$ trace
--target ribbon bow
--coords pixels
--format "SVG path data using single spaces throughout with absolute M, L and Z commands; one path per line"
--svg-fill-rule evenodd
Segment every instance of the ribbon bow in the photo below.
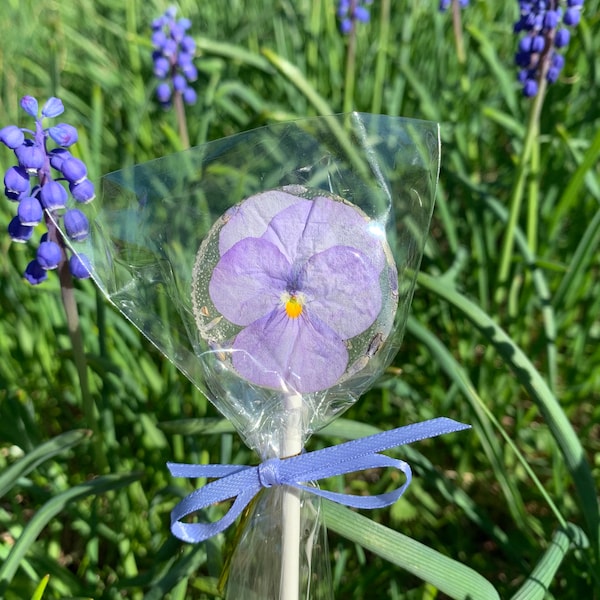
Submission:
M 271 458 L 256 466 L 225 465 L 219 464 L 199 465 L 175 463 L 166 463 L 173 477 L 202 478 L 218 478 L 190 494 L 175 507 L 171 514 L 171 532 L 182 541 L 194 543 L 203 541 L 221 532 L 232 524 L 261 488 L 284 485 L 308 492 L 351 507 L 370 509 L 385 507 L 394 503 L 404 492 L 410 483 L 412 476 L 411 468 L 406 462 L 383 455 L 378 452 L 424 439 L 471 428 L 466 425 L 447 418 L 438 418 L 391 430 L 323 449 L 286 458 Z M 394 491 L 374 496 L 361 496 L 325 491 L 302 483 L 377 467 L 394 467 L 405 475 L 407 481 Z M 182 523 L 182 518 L 211 505 L 232 498 L 236 498 L 228 512 L 218 521 L 211 523 Z

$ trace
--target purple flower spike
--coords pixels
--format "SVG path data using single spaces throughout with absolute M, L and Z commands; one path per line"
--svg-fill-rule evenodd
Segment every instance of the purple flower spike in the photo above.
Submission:
M 22 145 L 25 139 L 24 135 L 21 129 L 14 125 L 10 125 L 0 129 L 0 141 L 5 144 L 9 148 L 13 150 Z
M 37 260 L 32 260 L 28 265 L 24 274 L 25 279 L 32 285 L 37 285 L 41 283 L 46 280 L 48 276 L 46 270 L 39 264 Z
M 347 341 L 366 331 L 378 319 L 383 303 L 380 277 L 386 261 L 379 235 L 369 228 L 371 224 L 355 207 L 324 197 L 305 199 L 280 191 L 271 191 L 249 199 L 230 212 L 230 218 L 220 232 L 219 245 L 221 257 L 213 271 L 208 290 L 215 307 L 230 323 L 242 327 L 232 344 L 232 364 L 238 373 L 252 383 L 266 387 L 290 389 L 300 393 L 318 392 L 335 385 L 346 371 L 349 359 Z
M 66 148 L 77 141 L 77 130 L 69 124 L 61 123 L 53 127 L 44 127 L 43 120 L 56 117 L 64 113 L 64 105 L 59 98 L 51 97 L 44 104 L 38 116 L 38 101 L 29 95 L 21 98 L 21 106 L 36 121 L 32 129 L 20 129 L 12 124 L 0 130 L 0 141 L 13 150 L 19 165 L 8 168 L 4 173 L 5 197 L 18 202 L 17 213 L 8 226 L 9 234 L 14 241 L 23 243 L 31 239 L 34 227 L 44 223 L 52 230 L 63 221 L 64 229 L 70 239 L 77 241 L 85 239 L 89 230 L 89 222 L 80 210 L 65 210 L 69 202 L 87 203 L 94 198 L 94 186 L 87 178 L 87 168 L 82 161 L 73 157 Z M 63 236 L 55 232 L 51 235 L 55 241 L 49 242 L 47 233 L 42 235 L 37 257 L 27 268 L 25 278 L 31 283 L 36 285 L 48 278 L 44 270 L 57 268 L 62 261 L 66 262 Z M 61 147 L 47 148 L 51 139 Z M 71 193 L 70 197 L 65 185 L 61 183 L 64 179 L 68 182 Z M 59 172 L 58 178 L 52 169 Z M 45 216 L 52 217 L 46 221 Z
M 197 71 L 192 63 L 195 50 L 195 40 L 184 33 L 191 27 L 191 22 L 188 18 L 175 21 L 176 10 L 172 9 L 165 12 L 161 18 L 153 20 L 152 25 L 153 32 L 151 38 L 152 44 L 155 49 L 152 55 L 154 66 L 154 74 L 161 80 L 156 90 L 158 101 L 166 108 L 170 106 L 172 95 L 186 97 L 186 104 L 193 104 L 196 100 L 196 95 L 186 91 L 189 83 L 195 80 L 197 76 Z
M 532 97 L 538 94 L 541 79 L 545 74 L 546 80 L 550 83 L 557 81 L 564 62 L 563 57 L 556 51 L 565 47 L 569 44 L 571 33 L 568 29 L 560 26 L 561 20 L 563 24 L 569 27 L 574 27 L 579 23 L 584 0 L 566 0 L 566 11 L 562 0 L 555 0 L 551 2 L 544 0 L 519 0 L 520 17 L 514 26 L 514 33 L 525 32 L 524 36 L 519 43 L 516 55 L 516 64 L 527 71 L 524 77 L 522 71 L 518 74 L 518 79 L 523 86 L 523 92 L 526 97 Z
M 38 115 L 38 102 L 34 97 L 30 96 L 24 96 L 21 100 L 20 104 L 23 109 L 28 114 L 33 118 L 37 119 Z
M 351 32 L 356 22 L 367 23 L 370 19 L 369 9 L 363 5 L 368 5 L 372 3 L 372 0 L 357 0 L 352 4 L 347 0 L 339 0 L 338 3 L 336 13 L 340 22 L 340 31 L 345 35 Z
M 59 98 L 51 97 L 45 104 L 42 109 L 41 113 L 43 117 L 52 118 L 58 116 L 64 112 L 64 107 L 62 102 Z

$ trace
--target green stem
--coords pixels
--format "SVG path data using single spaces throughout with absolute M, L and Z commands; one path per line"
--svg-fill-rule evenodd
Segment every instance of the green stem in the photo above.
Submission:
M 178 92 L 175 92 L 174 97 L 174 106 L 178 125 L 180 142 L 181 140 L 182 149 L 190 149 L 190 144 L 185 110 L 182 93 Z
M 524 143 L 517 167 L 515 184 L 511 193 L 509 218 L 501 256 L 498 281 L 498 301 L 504 301 L 506 294 L 506 286 L 508 282 L 510 269 L 513 257 L 515 232 L 518 223 L 528 170 L 534 144 L 539 132 L 539 122 L 547 85 L 545 77 L 540 80 L 538 93 L 533 100 L 530 111 Z
M 452 0 L 452 16 L 456 53 L 459 64 L 463 67 L 466 63 L 466 54 L 464 46 L 464 41 L 461 17 L 461 8 L 458 0 Z
M 345 81 L 344 87 L 343 112 L 348 113 L 352 111 L 354 106 L 355 73 L 356 63 L 356 22 L 353 18 L 351 30 L 348 34 L 348 42 L 346 58 Z M 353 14 L 357 0 L 352 0 L 349 12 Z
M 539 139 L 536 135 L 536 139 L 532 147 L 530 166 L 530 173 L 528 191 L 527 222 L 527 233 L 528 247 L 532 254 L 536 255 L 538 244 L 538 227 L 539 205 L 539 181 L 540 159 L 540 148 Z
M 470 87 L 470 83 L 466 73 L 467 59 L 466 55 L 460 5 L 458 0 L 452 0 L 452 16 L 454 37 L 456 54 L 459 65 L 461 90 L 465 93 L 469 91 Z
M 388 44 L 390 28 L 390 20 L 391 4 L 390 0 L 382 0 L 381 3 L 377 54 L 371 111 L 374 114 L 380 114 L 383 102 L 383 92 L 386 80 L 386 71 L 388 51 Z
M 87 370 L 87 364 L 77 305 L 74 294 L 73 279 L 69 269 L 64 240 L 53 222 L 49 229 L 49 238 L 57 242 L 61 248 L 62 257 L 58 267 L 58 272 L 61 289 L 62 302 L 65 310 L 68 332 L 73 352 L 73 357 L 79 380 L 85 424 L 90 428 L 93 433 L 92 441 L 94 452 L 95 463 L 100 473 L 105 472 L 109 466 L 102 446 L 102 435 L 99 425 L 99 420 L 94 400 L 90 391 Z

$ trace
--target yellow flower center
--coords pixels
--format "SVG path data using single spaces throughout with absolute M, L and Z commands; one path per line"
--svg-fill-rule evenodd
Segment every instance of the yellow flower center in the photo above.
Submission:
M 291 295 L 286 293 L 282 296 L 282 300 L 285 306 L 286 313 L 289 317 L 293 319 L 298 318 L 302 314 L 303 308 L 303 298 L 299 295 Z

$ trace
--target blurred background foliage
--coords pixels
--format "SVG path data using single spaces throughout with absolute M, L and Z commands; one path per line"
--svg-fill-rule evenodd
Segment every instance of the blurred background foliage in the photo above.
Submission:
M 503 597 L 580 599 L 598 597 L 598 483 L 600 476 L 600 211 L 598 90 L 600 51 L 598 0 L 586 0 L 583 21 L 574 34 L 560 80 L 548 89 L 526 182 L 524 207 L 518 221 L 509 279 L 499 281 L 499 263 L 532 100 L 524 99 L 515 78 L 513 24 L 518 16 L 518 3 L 476 0 L 462 12 L 465 60 L 459 60 L 450 14 L 439 14 L 436 1 L 374 0 L 370 23 L 358 27 L 353 104 L 355 110 L 439 121 L 442 125 L 443 155 L 438 201 L 403 349 L 378 386 L 345 414 L 346 421 L 313 438 L 308 446 L 315 449 L 347 438 L 443 415 L 475 425 L 471 432 L 426 441 L 395 455 L 409 457 L 417 475 L 408 493 L 392 508 L 366 516 L 478 571 Z M 127 322 L 106 304 L 90 281 L 77 283 L 77 297 L 107 468 L 95 461 L 85 421 L 56 277 L 34 289 L 21 279 L 33 247 L 13 244 L 5 234 L 0 239 L 0 597 L 32 598 L 45 573 L 50 575 L 44 598 L 212 598 L 233 531 L 195 547 L 183 545 L 169 535 L 169 511 L 193 487 L 176 485 L 166 472 L 165 461 L 252 463 L 255 459 L 202 395 Z M 92 177 L 181 150 L 174 114 L 159 107 L 154 96 L 149 23 L 169 6 L 157 1 L 81 0 L 77 2 L 4 0 L 0 9 L 0 125 L 28 125 L 18 104 L 21 96 L 60 97 L 67 108 L 63 119 L 78 128 L 80 138 L 73 152 L 86 161 Z M 229 0 L 225 3 L 180 0 L 177 14 L 189 18 L 197 45 L 198 103 L 186 110 L 191 142 L 195 145 L 268 123 L 343 110 L 347 87 L 346 38 L 339 33 L 334 0 Z M 447 595 L 361 542 L 361 531 L 345 540 L 331 518 L 330 547 L 336 598 L 443 598 Z M 378 493 L 395 486 L 392 473 L 372 480 L 360 475 L 345 480 L 347 491 Z M 7 224 L 14 214 L 14 204 L 0 202 L 0 220 Z M 12 164 L 12 153 L 3 147 L 0 156 L 3 171 Z M 194 433 L 180 419 L 194 419 Z

